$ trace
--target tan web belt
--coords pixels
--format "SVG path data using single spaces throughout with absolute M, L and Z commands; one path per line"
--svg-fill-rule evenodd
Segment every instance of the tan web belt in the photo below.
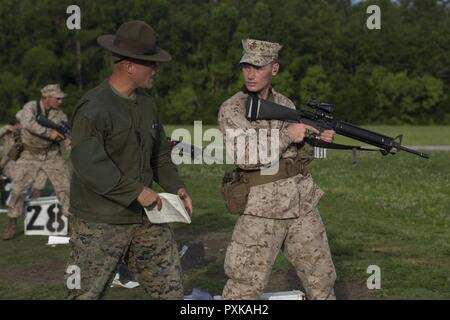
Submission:
M 261 170 L 249 171 L 241 171 L 243 181 L 249 185 L 249 187 L 265 184 L 273 182 L 295 176 L 299 174 L 303 175 L 307 174 L 307 169 L 305 165 L 301 161 L 292 159 L 291 157 L 286 159 L 281 159 L 279 162 L 279 169 L 277 173 L 273 175 L 261 175 Z

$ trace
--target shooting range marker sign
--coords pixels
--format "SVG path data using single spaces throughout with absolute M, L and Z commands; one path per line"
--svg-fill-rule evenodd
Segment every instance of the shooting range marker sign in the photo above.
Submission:
M 68 232 L 68 219 L 63 214 L 61 206 L 56 197 L 44 197 L 30 200 L 25 203 L 25 210 L 24 231 L 25 235 L 34 235 L 57 236 L 65 236 Z

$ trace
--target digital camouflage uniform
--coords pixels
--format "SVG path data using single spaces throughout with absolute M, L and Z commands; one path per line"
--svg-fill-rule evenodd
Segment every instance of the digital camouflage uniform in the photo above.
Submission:
M 19 134 L 17 130 L 14 132 L 9 130 L 8 126 L 3 126 L 0 130 L 0 137 L 3 141 L 3 153 L 1 161 L 0 166 L 2 170 L 1 174 L 11 179 L 14 169 L 15 161 L 9 159 L 7 155 L 9 151 L 13 146 L 17 138 L 15 137 Z
M 103 298 L 116 273 L 118 264 L 123 258 L 128 267 L 144 290 L 148 299 L 180 299 L 183 295 L 183 290 L 181 284 L 181 268 L 178 251 L 171 228 L 167 224 L 153 225 L 145 220 L 140 224 L 120 224 L 114 225 L 102 223 L 87 222 L 86 220 L 75 218 L 73 226 L 73 234 L 70 241 L 72 249 L 67 267 L 75 265 L 79 267 L 81 272 L 81 290 L 69 290 L 69 299 L 91 300 Z M 65 274 L 67 280 L 69 274 Z
M 13 146 L 16 140 L 16 135 L 20 135 L 20 129 L 18 129 L 14 132 L 10 131 L 7 126 L 3 126 L 5 127 L 0 128 L 0 139 L 3 139 L 3 155 L 0 161 L 0 166 L 2 170 L 1 174 L 12 180 L 15 168 L 15 161 L 11 159 L 7 156 L 8 152 Z M 33 193 L 35 190 L 42 191 L 45 187 L 47 177 L 44 171 L 39 170 L 33 184 Z
M 329 247 L 326 232 L 318 210 L 318 202 L 323 193 L 313 180 L 310 174 L 299 174 L 289 178 L 251 187 L 246 208 L 236 223 L 231 242 L 227 250 L 224 267 L 228 280 L 223 291 L 223 298 L 228 299 L 258 299 L 267 285 L 273 264 L 280 250 L 282 251 L 295 268 L 309 299 L 334 299 L 334 285 L 336 274 Z M 305 143 L 295 144 L 287 132 L 287 124 L 281 121 L 248 121 L 245 116 L 247 93 L 239 92 L 222 104 L 218 117 L 220 129 L 225 136 L 226 129 L 244 129 L 243 136 L 251 129 L 268 129 L 270 134 L 270 129 L 279 129 L 279 153 L 282 158 L 298 159 L 305 165 L 312 160 L 313 148 Z M 281 46 L 277 44 L 254 40 L 243 40 L 244 55 L 240 63 L 248 63 L 258 66 L 264 66 L 276 59 Z M 295 109 L 294 103 L 271 88 L 269 99 L 281 105 Z M 256 164 L 237 164 L 242 170 L 253 170 L 266 165 L 258 161 Z M 227 150 L 236 149 L 235 140 L 227 141 Z M 249 150 L 248 140 L 246 140 L 246 154 Z
M 45 172 L 41 169 L 38 172 L 32 185 L 32 190 L 31 197 L 34 198 L 39 198 L 46 185 L 47 180 L 47 176 Z
M 37 107 L 41 108 L 41 112 L 50 120 L 58 124 L 62 121 L 67 121 L 67 117 L 61 109 L 57 108 L 52 108 L 45 110 L 41 103 L 37 101 L 31 101 L 24 105 L 20 115 L 21 131 L 21 139 L 24 146 L 24 149 L 19 158 L 14 165 L 14 172 L 12 176 L 12 188 L 8 214 L 9 218 L 17 218 L 23 213 L 24 197 L 27 191 L 36 179 L 37 175 L 41 170 L 49 179 L 52 184 L 59 202 L 62 206 L 63 214 L 67 216 L 69 213 L 69 187 L 70 179 L 68 166 L 66 162 L 63 158 L 60 144 L 54 141 L 50 140 L 50 135 L 51 129 L 41 126 L 36 120 L 36 116 L 38 112 Z M 54 95 L 61 98 L 66 95 L 60 90 L 59 85 L 48 85 L 41 90 L 42 96 L 50 96 Z
M 107 80 L 84 95 L 76 106 L 72 119 L 72 150 L 71 157 L 74 170 L 72 175 L 71 188 L 70 210 L 74 217 L 73 233 L 70 241 L 72 249 L 67 266 L 79 266 L 81 273 L 81 289 L 69 289 L 69 299 L 102 299 L 116 274 L 118 264 L 123 260 L 127 263 L 149 299 L 181 299 L 183 295 L 180 258 L 172 230 L 168 224 L 151 224 L 145 214 L 137 199 L 145 186 L 150 188 L 155 180 L 166 192 L 175 193 L 184 186 L 170 157 L 170 147 L 160 120 L 158 110 L 152 97 L 142 89 L 138 89 L 129 97 L 123 96 Z M 125 38 L 132 36 L 136 39 L 144 36 L 142 44 L 155 37 L 154 31 L 146 24 L 140 21 L 124 23 L 117 32 Z M 112 51 L 114 35 L 98 37 L 98 43 Z M 155 48 L 147 48 L 141 52 L 155 52 Z M 126 55 L 129 50 L 123 49 L 122 54 Z M 139 60 L 139 55 L 132 55 Z
M 37 198 L 40 196 L 46 185 L 47 180 L 47 176 L 44 171 L 40 169 L 37 174 L 34 181 L 32 188 L 32 193 L 31 197 L 33 198 Z M 19 122 L 20 122 L 20 117 L 22 113 L 22 109 L 16 113 L 16 117 Z M 19 130 L 19 135 L 20 133 L 20 128 Z

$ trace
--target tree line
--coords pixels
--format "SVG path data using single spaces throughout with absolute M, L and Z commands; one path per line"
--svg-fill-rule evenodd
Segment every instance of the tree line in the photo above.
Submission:
M 162 65 L 153 92 L 165 123 L 191 123 L 195 120 L 202 120 L 206 123 L 215 123 L 218 109 L 222 102 L 241 88 L 243 83 L 239 63 L 242 52 L 241 39 L 250 38 L 278 42 L 284 46 L 280 54 L 281 70 L 274 83 L 276 89 L 287 95 L 301 108 L 310 98 L 336 104 L 336 117 L 359 124 L 450 124 L 450 26 L 448 1 L 436 0 L 363 1 L 355 4 L 350 0 L 128 0 L 117 2 L 102 0 L 57 1 L 53 0 L 1 0 L 0 8 L 0 122 L 9 121 L 24 103 L 39 96 L 39 90 L 44 84 L 59 82 L 69 95 L 62 106 L 69 115 L 83 92 L 94 87 L 108 75 L 112 67 L 109 53 L 97 45 L 96 38 L 100 35 L 115 32 L 122 23 L 129 20 L 145 20 L 159 33 L 159 44 L 173 55 L 173 61 Z M 77 4 L 81 10 L 81 30 L 67 30 L 67 6 Z M 365 23 L 370 16 L 365 9 L 373 3 L 381 8 L 381 30 L 369 30 Z

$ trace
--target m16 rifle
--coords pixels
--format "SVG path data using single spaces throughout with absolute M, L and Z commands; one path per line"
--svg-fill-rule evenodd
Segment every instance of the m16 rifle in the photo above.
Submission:
M 401 150 L 428 159 L 429 155 L 406 147 L 401 145 L 403 135 L 399 135 L 394 138 L 372 131 L 359 127 L 350 123 L 335 119 L 333 113 L 335 109 L 335 105 L 324 103 L 319 103 L 315 101 L 310 101 L 307 105 L 311 110 L 300 110 L 292 109 L 258 97 L 256 93 L 250 93 L 246 105 L 246 118 L 251 121 L 262 120 L 277 120 L 307 124 L 317 129 L 321 132 L 325 130 L 334 130 L 337 134 L 375 146 L 383 155 L 394 154 Z M 305 137 L 305 141 L 310 144 L 318 147 L 336 149 L 348 149 L 370 151 L 374 150 L 358 146 L 350 146 L 326 142 L 313 137 Z
M 193 160 L 198 157 L 203 155 L 203 149 L 196 147 L 196 146 L 185 143 L 178 140 L 173 140 L 169 138 L 167 138 L 172 150 L 175 150 L 179 152 L 179 153 L 181 157 L 183 155 L 183 151 L 186 151 L 190 150 L 190 155 L 192 160 Z
M 71 129 L 69 124 L 65 121 L 61 121 L 61 123 L 57 124 L 50 120 L 42 114 L 38 114 L 36 117 L 36 121 L 41 125 L 48 128 L 54 129 L 64 137 L 64 140 L 67 139 L 71 140 Z

